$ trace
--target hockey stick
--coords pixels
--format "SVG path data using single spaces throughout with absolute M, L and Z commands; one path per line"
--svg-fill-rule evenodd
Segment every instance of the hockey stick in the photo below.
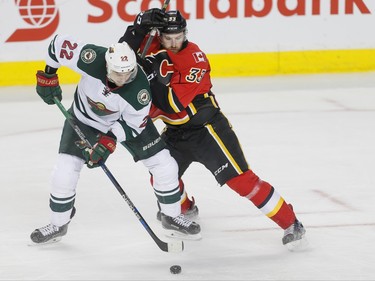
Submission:
M 155 37 L 157 30 L 157 28 L 153 28 L 150 32 L 148 40 L 147 40 L 144 48 L 141 55 L 141 58 L 143 58 L 145 57 L 150 46 L 152 42 L 154 37 Z M 169 4 L 170 0 L 165 0 L 163 5 L 162 7 L 162 11 L 166 11 L 167 8 Z
M 101 161 L 99 161 L 99 164 L 105 173 L 109 178 L 130 208 L 134 213 L 143 226 L 161 250 L 167 252 L 179 252 L 183 251 L 184 247 L 183 241 L 165 242 L 159 239 L 147 223 L 135 206 L 120 185 L 104 163 Z M 92 146 L 89 141 L 80 129 L 77 124 L 75 124 L 71 115 L 65 108 L 57 97 L 54 97 L 54 101 L 55 103 L 64 115 L 66 119 L 79 137 L 83 141 L 87 147 L 92 148 Z

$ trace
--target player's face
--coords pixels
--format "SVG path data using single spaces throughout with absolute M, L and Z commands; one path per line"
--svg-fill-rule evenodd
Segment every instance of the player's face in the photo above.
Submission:
M 128 72 L 122 72 L 124 73 L 114 71 L 110 71 L 110 72 L 108 75 L 109 80 L 116 84 L 116 86 L 123 86 L 129 80 L 132 75 L 134 71 L 135 70 Z
M 175 53 L 179 52 L 181 50 L 183 42 L 185 41 L 185 36 L 184 32 L 179 32 L 181 33 L 172 34 L 162 33 L 160 36 L 160 42 L 164 47 L 166 49 Z

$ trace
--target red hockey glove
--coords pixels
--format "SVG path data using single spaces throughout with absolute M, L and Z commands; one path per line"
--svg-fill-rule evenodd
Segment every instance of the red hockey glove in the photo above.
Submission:
M 82 152 L 87 164 L 88 168 L 95 168 L 99 166 L 106 161 L 110 154 L 114 152 L 116 148 L 116 140 L 113 138 L 106 135 L 99 135 L 97 143 L 91 148 L 87 148 Z
M 59 82 L 57 74 L 48 74 L 41 70 L 38 70 L 36 74 L 37 82 L 36 90 L 39 96 L 42 98 L 45 103 L 50 104 L 48 105 L 54 104 L 54 97 L 57 97 L 61 102 L 62 98 L 62 91 Z

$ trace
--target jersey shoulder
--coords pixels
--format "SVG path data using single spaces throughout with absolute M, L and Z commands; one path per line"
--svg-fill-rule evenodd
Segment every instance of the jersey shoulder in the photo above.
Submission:
M 118 94 L 126 101 L 136 110 L 140 110 L 146 106 L 148 106 L 151 101 L 151 92 L 150 88 L 149 83 L 145 74 L 140 66 L 138 64 L 137 69 L 137 75 L 133 81 L 113 91 L 113 92 Z
M 179 52 L 175 54 L 167 50 L 168 54 L 168 55 L 171 59 L 173 63 L 177 68 L 177 69 L 192 68 L 190 67 L 206 68 L 209 64 L 209 62 L 207 58 L 205 53 L 194 43 L 190 42 L 188 42 L 187 46 L 182 50 Z
M 88 75 L 95 78 L 101 80 L 105 85 L 106 75 L 106 71 L 107 73 L 106 66 L 105 55 L 107 48 L 99 46 L 92 44 L 87 44 L 83 46 L 80 52 L 79 58 L 77 63 L 77 67 Z

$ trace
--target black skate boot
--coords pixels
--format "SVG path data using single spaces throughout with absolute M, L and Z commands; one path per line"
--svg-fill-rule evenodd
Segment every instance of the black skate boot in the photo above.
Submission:
M 282 241 L 283 245 L 286 245 L 289 250 L 293 251 L 304 250 L 307 246 L 307 241 L 305 237 L 306 230 L 300 221 L 296 220 L 295 221 L 291 226 L 284 230 L 284 237 L 283 235 Z
M 59 241 L 67 234 L 68 226 L 70 222 L 70 221 L 64 225 L 59 227 L 52 224 L 51 223 L 43 227 L 36 229 L 31 233 L 30 237 L 32 241 L 36 244 L 45 244 L 54 243 Z M 74 216 L 76 212 L 76 208 L 74 206 L 71 213 L 70 218 L 71 220 Z
M 173 218 L 162 213 L 161 214 L 161 219 L 162 227 L 168 230 L 172 231 L 168 236 L 175 238 L 179 238 L 189 240 L 197 240 L 201 239 L 200 230 L 200 225 L 186 218 L 185 215 L 181 214 L 178 216 Z
M 69 223 L 59 227 L 52 224 L 49 224 L 43 227 L 36 229 L 31 233 L 30 237 L 33 242 L 37 244 L 44 244 L 57 242 L 61 240 L 62 236 L 66 235 Z
M 184 210 L 182 207 L 182 212 L 185 216 L 187 218 L 191 220 L 194 220 L 198 218 L 199 214 L 199 210 L 196 204 L 195 205 L 195 200 L 193 196 L 192 199 L 188 199 L 191 203 L 188 209 Z M 161 210 L 159 202 L 157 201 L 158 210 L 157 213 L 157 220 L 161 221 Z

